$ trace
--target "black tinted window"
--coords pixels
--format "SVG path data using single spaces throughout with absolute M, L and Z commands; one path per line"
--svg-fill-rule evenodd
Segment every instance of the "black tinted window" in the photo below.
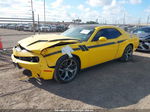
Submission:
M 109 28 L 105 29 L 101 29 L 95 36 L 93 40 L 93 41 L 97 41 L 99 37 L 103 37 L 102 36 L 107 38 L 108 39 L 113 39 L 119 37 L 121 34 L 119 31 L 113 28 Z

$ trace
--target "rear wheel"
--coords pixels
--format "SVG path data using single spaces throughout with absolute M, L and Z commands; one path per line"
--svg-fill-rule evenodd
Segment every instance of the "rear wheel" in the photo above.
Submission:
M 57 82 L 64 83 L 66 83 L 72 81 L 77 76 L 79 69 L 79 62 L 75 57 L 69 58 L 68 56 L 65 56 L 61 57 L 58 61 L 56 65 L 55 71 L 54 78 Z
M 119 59 L 124 62 L 128 62 L 128 61 L 132 60 L 133 54 L 133 49 L 132 45 L 128 45 L 125 49 L 123 54 L 121 58 Z

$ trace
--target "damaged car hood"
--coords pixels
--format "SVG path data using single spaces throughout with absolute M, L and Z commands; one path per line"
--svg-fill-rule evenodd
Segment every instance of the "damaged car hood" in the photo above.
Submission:
M 24 48 L 30 51 L 32 51 L 36 53 L 40 53 L 43 49 L 50 47 L 52 47 L 58 44 L 64 43 L 68 44 L 71 43 L 75 43 L 79 41 L 76 39 L 75 39 L 68 37 L 60 35 L 35 35 L 30 37 L 29 37 L 22 40 L 18 42 L 19 44 L 20 45 Z

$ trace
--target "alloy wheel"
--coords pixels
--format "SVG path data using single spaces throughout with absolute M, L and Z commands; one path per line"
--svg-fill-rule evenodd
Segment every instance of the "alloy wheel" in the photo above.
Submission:
M 71 59 L 67 59 L 63 61 L 60 65 L 58 69 L 59 77 L 62 78 L 60 79 L 65 81 L 72 80 L 74 78 L 77 72 L 77 68 L 78 70 L 77 66 L 78 66 L 75 60 Z
M 133 52 L 132 47 L 128 47 L 125 54 L 125 60 L 127 61 L 132 58 Z

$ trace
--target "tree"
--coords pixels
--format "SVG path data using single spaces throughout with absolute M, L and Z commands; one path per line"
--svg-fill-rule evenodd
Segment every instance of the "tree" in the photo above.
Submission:
M 75 23 L 79 23 L 83 20 L 79 19 L 78 19 L 71 20 Z
M 98 24 L 98 22 L 92 21 L 87 21 L 86 24 Z

